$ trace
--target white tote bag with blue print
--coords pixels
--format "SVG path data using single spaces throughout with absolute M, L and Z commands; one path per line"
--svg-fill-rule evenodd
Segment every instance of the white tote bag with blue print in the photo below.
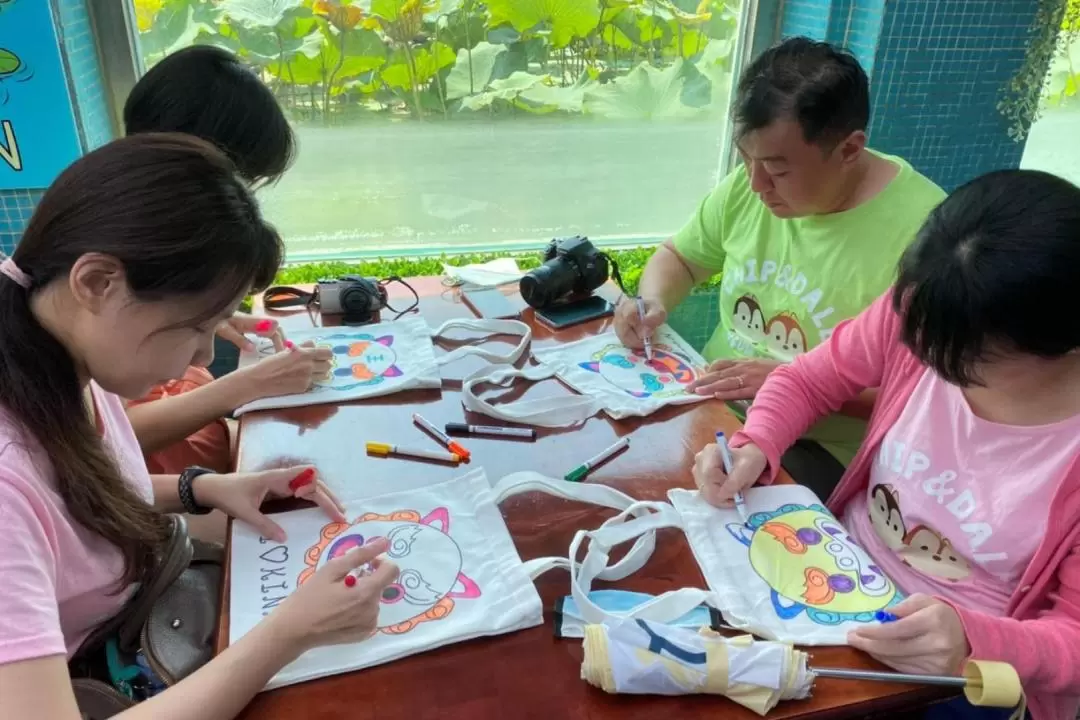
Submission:
M 326 327 L 289 331 L 289 339 L 298 345 L 309 342 L 333 350 L 333 364 L 329 376 L 304 393 L 265 398 L 248 403 L 236 410 L 237 416 L 249 411 L 345 402 L 386 395 L 406 390 L 441 387 L 440 367 L 466 356 L 478 356 L 496 365 L 514 363 L 526 352 L 531 339 L 531 329 L 525 323 L 511 320 L 477 319 L 458 319 L 447 321 L 434 331 L 420 318 L 412 317 L 390 322 L 352 327 Z M 437 338 L 449 339 L 456 329 L 480 338 L 507 335 L 520 338 L 515 346 L 503 352 L 475 345 L 465 345 L 437 356 L 432 341 Z M 239 368 L 246 368 L 275 353 L 270 339 L 257 337 L 254 350 L 240 353 Z
M 612 331 L 571 343 L 533 350 L 532 355 L 538 365 L 519 370 L 513 367 L 482 368 L 464 381 L 462 392 L 465 409 L 503 420 L 543 427 L 565 427 L 579 424 L 601 412 L 614 419 L 647 416 L 666 406 L 691 404 L 710 399 L 687 391 L 687 387 L 706 372 L 706 361 L 671 328 L 665 325 L 654 332 L 651 361 L 644 350 L 634 350 L 624 346 Z M 580 396 L 545 398 L 493 405 L 479 394 L 480 385 L 487 384 L 506 387 L 519 380 L 538 381 L 556 377 L 578 392 Z

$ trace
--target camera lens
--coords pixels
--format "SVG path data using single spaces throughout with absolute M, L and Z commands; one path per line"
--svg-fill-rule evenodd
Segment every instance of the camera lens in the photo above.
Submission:
M 362 284 L 350 284 L 340 290 L 339 298 L 343 314 L 351 316 L 364 317 L 370 315 L 372 311 L 372 298 L 370 292 Z
M 530 271 L 523 276 L 519 283 L 519 292 L 528 305 L 534 308 L 544 308 L 549 306 L 573 291 L 577 280 L 577 272 L 574 265 L 559 256 Z

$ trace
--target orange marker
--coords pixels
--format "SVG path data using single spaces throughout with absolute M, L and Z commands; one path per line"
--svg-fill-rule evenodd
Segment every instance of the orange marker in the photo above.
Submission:
M 457 455 L 467 462 L 472 454 L 469 451 L 452 439 L 442 431 L 418 414 L 413 414 L 412 418 L 415 423 L 425 430 L 450 450 L 452 453 Z

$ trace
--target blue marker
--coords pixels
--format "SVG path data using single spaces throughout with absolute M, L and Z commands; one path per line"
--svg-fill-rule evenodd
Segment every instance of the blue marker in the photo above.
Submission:
M 730 476 L 733 466 L 733 460 L 725 436 L 723 432 L 717 432 L 715 437 L 719 450 L 724 468 L 725 474 Z M 745 505 L 745 501 L 741 491 L 734 494 L 734 504 L 745 526 L 749 526 L 749 517 Z
M 883 623 L 887 623 L 897 621 L 899 617 L 889 612 L 883 610 L 879 610 L 875 612 L 875 618 L 878 622 Z

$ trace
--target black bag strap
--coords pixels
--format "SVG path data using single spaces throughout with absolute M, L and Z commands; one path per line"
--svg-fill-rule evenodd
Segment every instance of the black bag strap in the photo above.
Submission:
M 157 569 L 150 581 L 141 585 L 121 612 L 97 628 L 84 642 L 74 656 L 73 663 L 78 659 L 90 657 L 101 650 L 112 636 L 117 635 L 119 648 L 125 652 L 133 653 L 139 649 L 141 631 L 156 601 L 162 594 L 191 563 L 194 552 L 188 533 L 186 521 L 182 515 L 169 515 L 170 532 Z

